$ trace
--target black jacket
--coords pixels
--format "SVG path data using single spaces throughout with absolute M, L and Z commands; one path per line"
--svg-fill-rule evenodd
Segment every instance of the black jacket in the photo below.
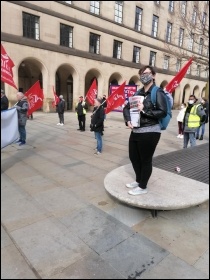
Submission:
M 151 101 L 151 91 L 153 87 L 155 84 L 151 86 L 147 92 L 144 92 L 144 88 L 142 88 L 133 95 L 140 95 L 145 97 L 143 102 L 144 106 L 143 110 L 144 112 L 145 113 L 141 112 L 140 125 L 140 127 L 145 127 L 154 125 L 159 123 L 158 119 L 165 117 L 167 114 L 167 104 L 164 96 L 165 94 L 164 92 L 160 87 L 157 93 L 156 107 L 154 107 Z M 131 120 L 130 115 L 130 105 L 128 101 L 128 104 L 124 106 L 123 113 L 124 119 L 127 126 L 127 122 Z
M 104 129 L 104 116 L 105 114 L 103 106 L 98 107 L 94 107 L 93 115 L 91 117 L 91 127 L 92 125 L 91 131 L 100 132 L 102 132 Z
M 60 113 L 64 113 L 65 105 L 65 100 L 64 99 L 60 99 L 59 103 L 57 105 L 57 112 Z
M 1 98 L 1 110 L 7 110 L 8 108 L 9 102 L 8 101 L 8 97 L 7 99 L 6 95 L 3 95 Z

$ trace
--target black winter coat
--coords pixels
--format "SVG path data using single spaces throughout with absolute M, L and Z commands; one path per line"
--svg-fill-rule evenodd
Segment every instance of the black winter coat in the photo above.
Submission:
M 159 123 L 158 119 L 165 117 L 167 114 L 167 104 L 164 96 L 165 94 L 164 92 L 160 87 L 157 93 L 156 107 L 153 106 L 151 99 L 151 91 L 154 85 L 152 85 L 147 92 L 144 92 L 144 88 L 141 89 L 134 94 L 134 95 L 138 95 L 143 96 L 145 97 L 143 102 L 144 106 L 143 110 L 144 112 L 145 113 L 141 112 L 140 125 L 140 127 L 145 127 L 154 125 Z M 125 107 L 124 106 L 123 113 L 124 119 L 126 123 L 126 126 L 128 121 L 131 121 L 130 114 L 130 106 L 129 101 Z
M 57 112 L 60 113 L 64 113 L 65 105 L 65 100 L 64 99 L 60 99 L 59 103 L 57 105 Z
M 94 108 L 93 115 L 91 117 L 91 124 L 92 128 L 91 131 L 100 132 L 102 132 L 104 129 L 104 118 L 105 114 L 103 106 L 98 107 L 100 108 L 96 107 Z
M 7 97 L 5 96 L 7 95 L 3 95 L 1 98 L 1 110 L 7 110 L 8 108 L 9 102 Z

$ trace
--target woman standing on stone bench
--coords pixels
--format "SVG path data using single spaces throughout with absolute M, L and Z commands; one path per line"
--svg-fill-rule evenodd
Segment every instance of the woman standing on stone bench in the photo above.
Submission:
M 140 80 L 143 86 L 135 95 L 144 97 L 143 103 L 139 103 L 138 107 L 140 118 L 140 127 L 133 127 L 131 122 L 130 109 L 130 102 L 125 106 L 123 110 L 124 119 L 127 125 L 131 130 L 129 141 L 129 157 L 131 161 L 136 177 L 136 181 L 126 184 L 126 188 L 130 188 L 129 195 L 138 195 L 147 193 L 147 184 L 152 173 L 152 158 L 161 135 L 161 131 L 160 126 L 158 120 L 166 116 L 167 112 L 167 106 L 165 98 L 163 89 L 159 88 L 157 92 L 157 96 L 156 107 L 154 107 L 151 101 L 151 91 L 155 83 L 155 76 L 156 74 L 154 68 L 148 65 L 143 67 L 139 70 Z

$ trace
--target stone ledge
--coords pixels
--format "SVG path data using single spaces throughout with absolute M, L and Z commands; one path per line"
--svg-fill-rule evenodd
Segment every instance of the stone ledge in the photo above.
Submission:
M 133 165 L 129 164 L 115 169 L 106 175 L 104 182 L 105 188 L 110 195 L 127 204 L 141 208 L 151 209 L 158 210 L 170 210 L 186 208 L 201 204 L 209 200 L 209 188 L 208 184 L 207 184 L 194 180 L 153 167 L 153 172 L 148 184 L 148 193 L 143 195 L 133 196 L 128 194 L 129 189 L 124 184 L 129 183 L 135 181 L 135 177 L 132 166 Z

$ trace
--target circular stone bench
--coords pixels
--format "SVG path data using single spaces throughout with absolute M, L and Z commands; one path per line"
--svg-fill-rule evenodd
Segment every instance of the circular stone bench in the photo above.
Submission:
M 208 184 L 193 180 L 164 170 L 153 167 L 153 171 L 148 184 L 148 192 L 149 193 L 135 196 L 128 194 L 129 189 L 124 184 L 129 183 L 135 181 L 135 177 L 133 169 L 131 164 L 129 164 L 115 169 L 106 175 L 104 182 L 105 188 L 110 195 L 127 204 L 141 208 L 144 208 L 152 210 L 170 210 L 186 208 L 197 205 L 209 200 L 209 188 Z

